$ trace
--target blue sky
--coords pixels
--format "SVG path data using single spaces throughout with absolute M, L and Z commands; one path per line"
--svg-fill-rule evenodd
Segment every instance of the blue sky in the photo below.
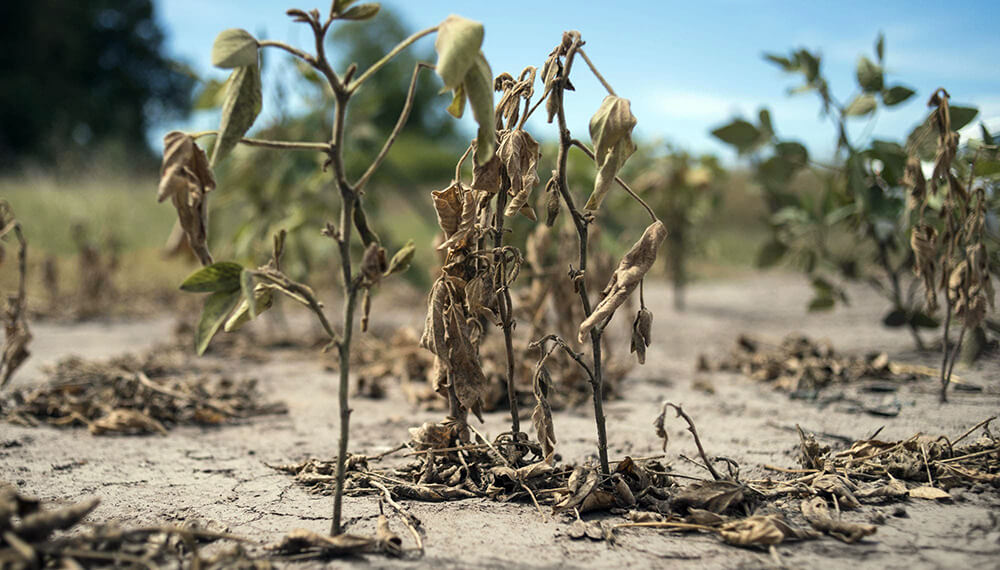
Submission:
M 878 114 L 873 125 L 866 118 L 854 124 L 853 135 L 901 138 L 924 116 L 926 99 L 939 85 L 949 89 L 953 103 L 977 105 L 990 126 L 1000 130 L 1000 38 L 996 26 L 1000 3 L 983 1 L 948 4 L 937 2 L 821 2 L 726 0 L 695 2 L 650 1 L 616 2 L 565 1 L 532 1 L 391 0 L 382 2 L 383 10 L 396 11 L 415 30 L 435 25 L 452 13 L 483 22 L 487 31 L 483 48 L 495 75 L 505 70 L 515 75 L 526 65 L 540 66 L 565 29 L 578 29 L 587 42 L 586 51 L 620 96 L 630 98 L 641 138 L 667 140 L 698 152 L 714 152 L 730 158 L 732 153 L 708 134 L 710 130 L 736 116 L 755 117 L 760 106 L 769 106 L 779 136 L 804 141 L 818 156 L 832 152 L 834 135 L 829 123 L 819 119 L 816 95 L 786 96 L 787 89 L 799 81 L 761 59 L 763 52 L 785 53 L 798 46 L 820 51 L 836 97 L 847 102 L 854 94 L 854 68 L 861 53 L 872 57 L 873 43 L 880 30 L 886 35 L 887 84 L 904 84 L 918 91 L 907 103 Z M 208 77 L 225 78 L 225 71 L 211 69 L 209 55 L 214 36 L 223 29 L 239 26 L 259 36 L 309 47 L 312 38 L 303 24 L 293 24 L 283 13 L 289 7 L 328 9 L 328 0 L 313 0 L 313 4 L 297 5 L 295 0 L 159 0 L 156 10 L 168 33 L 168 51 Z M 566 105 L 571 130 L 580 138 L 587 138 L 587 123 L 605 93 L 582 65 L 573 69 L 578 94 L 568 94 Z M 548 125 L 535 120 L 529 127 L 538 137 L 555 136 Z M 267 103 L 260 121 L 268 121 Z M 434 38 L 420 40 L 430 46 Z

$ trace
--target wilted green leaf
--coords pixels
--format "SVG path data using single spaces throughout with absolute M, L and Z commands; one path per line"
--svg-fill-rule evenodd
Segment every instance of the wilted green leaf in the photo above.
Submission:
M 915 91 L 905 86 L 897 85 L 883 90 L 881 94 L 882 96 L 883 103 L 888 106 L 893 106 L 901 103 L 905 101 L 915 94 Z
M 490 66 L 480 51 L 464 79 L 463 86 L 475 119 L 478 124 L 475 158 L 476 165 L 483 165 L 492 158 L 496 148 L 496 136 L 493 78 Z
M 229 29 L 222 32 L 217 36 L 213 45 L 211 55 L 212 65 L 220 68 L 229 69 L 258 65 L 258 42 L 250 33 L 242 29 Z
M 233 262 L 218 262 L 195 271 L 181 284 L 180 289 L 189 292 L 231 292 L 239 290 L 241 286 L 240 281 L 243 268 L 240 264 Z
M 763 56 L 765 59 L 781 67 L 784 71 L 788 72 L 795 71 L 796 67 L 794 63 L 790 60 L 788 58 L 772 54 L 765 53 Z
M 195 347 L 198 355 L 203 355 L 211 340 L 225 321 L 227 316 L 234 308 L 242 297 L 237 286 L 237 290 L 227 291 L 218 291 L 210 295 L 206 300 L 202 314 L 195 331 Z
M 857 96 L 845 109 L 844 113 L 848 116 L 860 116 L 867 115 L 874 111 L 877 107 L 877 103 L 875 97 L 869 93 L 865 93 Z
M 254 284 L 255 286 L 253 273 L 245 269 L 240 273 L 240 287 L 244 300 L 254 299 Z M 248 309 L 250 313 L 251 318 L 256 318 L 257 313 L 254 305 L 249 305 Z
M 387 269 L 385 273 L 386 276 L 408 269 L 414 256 L 415 250 L 414 241 L 411 239 L 398 251 L 394 254 L 390 261 Z
M 232 73 L 227 84 L 226 97 L 223 105 L 219 131 L 212 156 L 211 165 L 215 166 L 235 148 L 240 140 L 253 124 L 262 107 L 262 100 L 260 70 L 257 65 L 238 68 Z
M 880 66 L 877 65 L 866 57 L 862 56 L 858 61 L 856 73 L 858 83 L 866 93 L 873 93 L 881 91 L 883 87 L 883 72 Z
M 786 245 L 777 241 L 768 241 L 759 251 L 755 260 L 755 265 L 759 268 L 768 268 L 777 264 L 782 258 L 788 250 Z
M 376 3 L 368 3 L 355 6 L 344 12 L 339 17 L 340 19 L 358 21 L 367 20 L 372 18 L 380 11 L 380 4 Z
M 481 23 L 466 19 L 456 15 L 451 15 L 439 25 L 435 46 L 438 56 L 436 71 L 443 81 L 446 89 L 454 89 L 463 83 L 467 72 L 473 67 L 479 57 L 484 35 L 484 29 Z M 490 87 L 492 92 L 492 77 L 490 77 Z
M 594 146 L 595 160 L 598 167 L 594 190 L 584 208 L 588 210 L 597 210 L 614 182 L 614 178 L 627 160 L 636 151 L 636 146 L 632 140 L 631 135 L 637 121 L 631 112 L 629 100 L 608 94 L 590 121 L 590 135 Z
M 752 124 L 742 119 L 737 119 L 726 125 L 713 130 L 711 134 L 725 143 L 734 146 L 741 154 L 750 149 L 757 143 L 761 137 L 760 131 Z
M 273 306 L 274 290 L 269 287 L 258 285 L 251 293 L 249 297 L 244 295 L 239 305 L 226 321 L 224 328 L 225 332 L 231 332 L 237 330 L 252 319 Z M 253 299 L 252 303 L 248 300 Z

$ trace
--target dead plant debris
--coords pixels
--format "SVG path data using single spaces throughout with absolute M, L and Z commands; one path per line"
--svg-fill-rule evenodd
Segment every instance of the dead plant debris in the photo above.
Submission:
M 740 373 L 753 380 L 772 385 L 775 389 L 803 396 L 814 395 L 830 385 L 852 383 L 863 379 L 899 382 L 924 377 L 934 377 L 938 372 L 926 367 L 892 362 L 885 352 L 873 352 L 862 356 L 838 354 L 831 343 L 825 340 L 815 341 L 803 335 L 793 333 L 788 335 L 777 345 L 745 335 L 740 335 L 730 353 L 722 358 L 712 359 L 703 354 L 699 356 L 697 367 L 699 371 L 723 371 Z
M 130 354 L 103 361 L 88 360 L 77 357 L 65 358 L 47 370 L 48 382 L 42 386 L 23 387 L 0 397 L 0 418 L 19 425 L 34 426 L 44 423 L 61 427 L 85 425 L 94 435 L 115 434 L 166 434 L 169 428 L 178 425 L 218 425 L 236 419 L 268 414 L 278 414 L 287 412 L 285 404 L 264 402 L 257 388 L 255 379 L 236 379 L 210 370 L 210 365 L 196 364 L 189 355 L 187 346 L 164 345 L 140 354 Z

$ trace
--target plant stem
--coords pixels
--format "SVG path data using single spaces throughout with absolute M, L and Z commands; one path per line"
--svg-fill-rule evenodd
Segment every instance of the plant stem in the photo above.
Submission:
M 575 281 L 586 319 L 592 312 L 585 277 L 587 262 L 588 230 L 588 221 L 576 207 L 568 187 L 567 174 L 568 152 L 573 140 L 566 122 L 564 107 L 560 103 L 557 114 L 560 139 L 557 160 L 557 187 L 569 211 L 578 234 L 579 248 L 579 266 L 577 274 L 581 277 Z M 601 336 L 603 331 L 601 327 L 594 327 L 590 332 L 592 346 L 593 364 L 591 383 L 598 440 L 598 452 L 601 471 L 605 475 L 610 474 L 607 452 L 607 440 L 603 402 L 603 385 L 601 355 Z M 555 88 L 558 92 L 561 101 L 570 72 L 575 54 L 583 42 L 576 36 L 565 57 L 564 71 Z
M 616 175 L 615 180 L 624 190 L 644 208 L 654 222 L 658 220 L 658 219 L 650 206 L 635 192 L 634 192 L 626 182 Z M 595 159 L 594 153 L 583 143 L 577 139 L 572 139 L 571 144 L 580 149 L 591 159 Z
M 330 143 L 281 141 L 246 138 L 241 138 L 238 142 L 243 145 L 250 146 L 274 149 L 287 150 L 295 150 L 316 151 L 326 153 L 330 151 Z M 201 131 L 188 134 L 195 139 L 207 136 L 213 136 L 218 134 L 218 131 L 212 130 L 210 131 Z
M 347 91 L 351 93 L 355 92 L 368 78 L 378 71 L 401 52 L 421 38 L 437 31 L 439 27 L 435 26 L 415 33 L 401 42 L 383 57 L 375 63 L 347 86 Z
M 506 206 L 507 192 L 506 184 L 502 184 L 497 196 L 494 226 L 494 245 L 499 257 L 499 281 L 496 285 L 499 293 L 498 300 L 499 315 L 505 342 L 506 368 L 506 380 L 511 418 L 511 430 L 514 442 L 518 441 L 518 436 L 520 432 L 518 407 L 514 369 L 514 358 L 512 340 L 512 302 L 507 281 L 507 268 L 505 255 L 502 250 L 504 233 L 504 213 Z
M 578 48 L 577 51 L 587 64 L 592 72 L 609 93 L 609 95 L 616 96 L 616 94 L 614 90 L 597 69 L 582 48 Z

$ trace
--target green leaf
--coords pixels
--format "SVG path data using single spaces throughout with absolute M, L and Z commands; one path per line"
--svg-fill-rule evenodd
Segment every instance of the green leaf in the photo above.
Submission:
M 857 96 L 845 109 L 844 113 L 848 116 L 863 116 L 872 113 L 877 107 L 877 103 L 875 97 L 869 93 L 864 93 Z
M 994 139 L 984 123 L 980 121 L 981 136 L 984 143 L 991 146 L 995 144 Z
M 380 4 L 376 3 L 368 3 L 355 6 L 343 13 L 337 18 L 344 20 L 348 20 L 359 21 L 371 19 L 380 11 Z
M 755 262 L 756 267 L 761 268 L 767 268 L 772 267 L 778 263 L 788 250 L 787 246 L 780 242 L 772 240 L 765 244 L 759 251 L 756 257 Z
M 894 106 L 905 101 L 915 94 L 914 90 L 902 85 L 898 85 L 883 90 L 881 94 L 882 96 L 883 103 L 888 106 Z
M 232 292 L 241 289 L 240 280 L 243 268 L 240 264 L 233 262 L 218 262 L 195 271 L 181 284 L 180 289 L 189 292 Z
M 766 53 L 763 55 L 764 59 L 781 67 L 786 72 L 791 72 L 796 70 L 797 66 L 788 58 L 772 54 Z
M 590 120 L 589 128 L 598 170 L 595 180 L 594 189 L 585 206 L 586 210 L 598 210 L 614 182 L 614 178 L 630 156 L 635 152 L 636 146 L 631 136 L 637 121 L 630 109 L 630 100 L 608 94 L 604 99 L 600 107 Z
M 761 182 L 770 189 L 779 189 L 784 187 L 791 179 L 795 173 L 796 166 L 786 160 L 779 154 L 768 159 L 759 165 L 757 174 Z
M 489 64 L 480 51 L 463 80 L 463 87 L 468 99 L 474 117 L 478 124 L 475 158 L 476 165 L 483 165 L 493 157 L 496 146 L 496 128 L 494 114 L 495 109 L 494 103 L 493 77 Z
M 240 278 L 240 286 L 242 295 L 245 300 L 249 300 L 254 298 L 254 286 L 255 286 L 253 273 L 245 269 L 241 271 Z M 257 314 L 254 304 L 249 304 L 249 310 L 251 318 L 256 318 Z
M 195 347 L 198 355 L 203 355 L 211 340 L 225 321 L 227 316 L 234 308 L 242 297 L 238 289 L 230 291 L 218 291 L 209 296 L 206 300 L 202 314 L 195 331 Z
M 259 45 L 256 39 L 248 32 L 242 29 L 228 29 L 220 33 L 216 38 L 212 48 L 211 57 L 212 65 L 220 68 L 229 69 L 258 65 L 258 51 Z
M 900 327 L 907 323 L 907 316 L 905 311 L 901 309 L 893 309 L 883 317 L 883 325 L 892 328 Z
M 970 107 L 958 106 L 950 106 L 949 109 L 951 121 L 951 127 L 953 131 L 958 131 L 973 121 L 978 114 L 978 109 Z
M 784 141 L 775 145 L 775 150 L 782 158 L 798 168 L 808 165 L 809 157 L 808 151 L 805 146 L 800 143 L 792 141 Z
M 251 297 L 243 297 L 239 305 L 226 321 L 224 327 L 225 332 L 232 332 L 239 329 L 248 322 L 271 307 L 273 305 L 274 291 L 270 287 L 258 286 L 255 290 L 251 292 Z M 253 299 L 252 304 L 248 299 Z
M 933 329 L 940 326 L 940 322 L 936 319 L 922 312 L 918 311 L 909 316 L 909 321 L 914 327 Z
M 390 261 L 387 269 L 384 275 L 388 276 L 395 273 L 404 271 L 408 269 L 415 253 L 415 248 L 414 241 L 411 239 L 398 251 L 394 254 Z
M 1000 173 L 1000 161 L 987 158 L 981 158 L 974 163 L 974 176 L 994 176 Z
M 262 100 L 260 70 L 257 65 L 236 68 L 228 80 L 225 100 L 223 105 L 219 131 L 211 161 L 213 167 L 229 154 L 237 145 L 239 141 L 253 124 L 262 107 Z
M 880 31 L 875 44 L 875 52 L 878 60 L 881 64 L 884 60 L 884 45 L 885 47 L 884 38 L 884 34 Z
M 866 93 L 873 93 L 880 92 L 883 88 L 883 72 L 880 66 L 877 65 L 866 57 L 863 56 L 859 58 L 856 73 L 858 83 Z
M 761 137 L 760 131 L 752 124 L 742 119 L 737 119 L 728 124 L 711 131 L 712 135 L 724 142 L 735 147 L 741 154 L 753 147 Z
M 435 46 L 438 57 L 436 68 L 436 72 L 442 79 L 447 89 L 455 89 L 464 82 L 466 74 L 476 63 L 479 57 L 484 35 L 484 29 L 481 23 L 466 19 L 456 15 L 451 15 L 439 25 Z M 492 77 L 490 77 L 490 87 L 492 91 Z
M 815 296 L 809 303 L 807 307 L 808 311 L 812 312 L 819 311 L 824 311 L 832 309 L 835 305 L 835 299 L 831 296 Z
M 774 130 L 771 118 L 771 114 L 767 108 L 762 108 L 758 111 L 760 132 L 762 133 L 762 137 L 770 139 L 774 136 Z

